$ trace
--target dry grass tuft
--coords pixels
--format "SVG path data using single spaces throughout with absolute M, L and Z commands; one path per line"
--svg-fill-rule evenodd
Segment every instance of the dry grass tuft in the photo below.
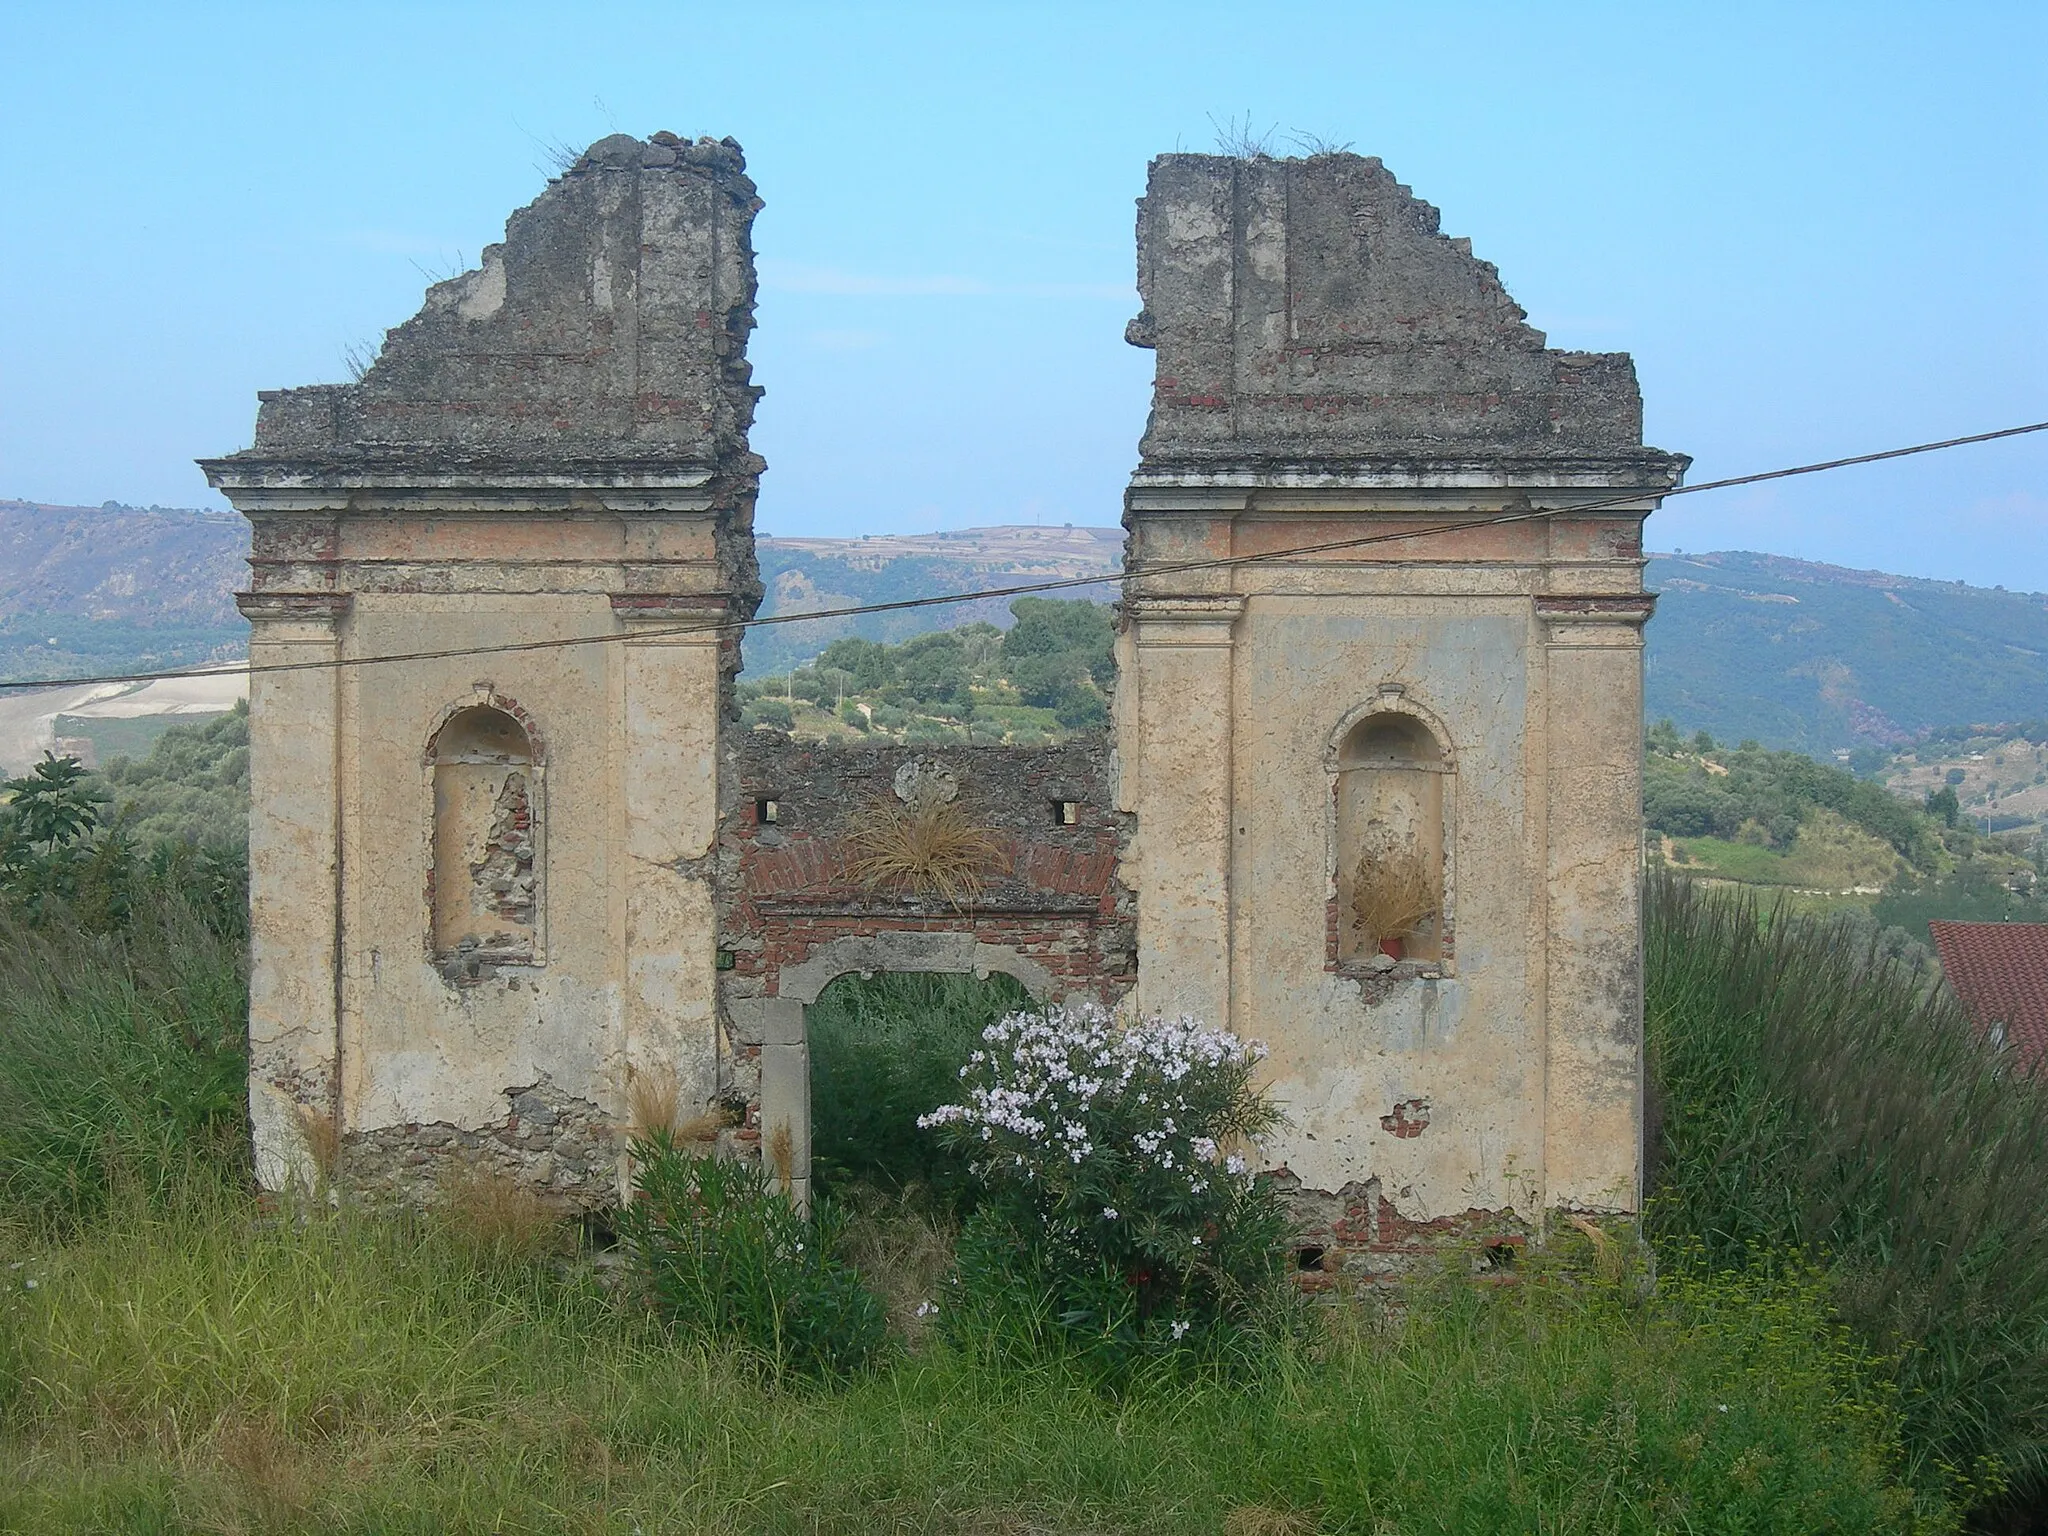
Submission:
M 767 1138 L 765 1148 L 769 1164 L 781 1189 L 786 1193 L 793 1188 L 793 1136 L 788 1122 L 778 1122 Z
M 660 1132 L 676 1130 L 680 1115 L 680 1085 L 673 1071 L 660 1067 L 648 1069 L 628 1067 L 626 1096 L 631 1136 L 644 1139 Z
M 292 1526 L 312 1512 L 321 1495 L 320 1472 L 306 1448 L 267 1422 L 236 1421 L 225 1424 L 213 1435 L 213 1449 L 222 1467 L 232 1476 L 242 1501 L 262 1529 L 280 1529 Z
M 1376 947 L 1382 940 L 1405 939 L 1438 911 L 1439 896 L 1422 859 L 1408 851 L 1376 859 L 1369 855 L 1359 861 L 1353 878 L 1352 922 L 1365 947 Z
M 1280 1510 L 1261 1504 L 1240 1505 L 1228 1512 L 1223 1525 L 1224 1536 L 1310 1536 L 1317 1528 L 1317 1522 L 1310 1516 L 1300 1512 Z
M 939 1295 L 953 1260 L 957 1229 L 953 1222 L 906 1204 L 892 1204 L 853 1211 L 842 1239 L 842 1254 L 886 1307 L 893 1330 L 915 1349 L 929 1329 L 932 1304 Z
M 337 1115 L 330 1109 L 301 1103 L 296 1110 L 303 1144 L 312 1167 L 317 1189 L 325 1189 L 333 1183 L 340 1159 L 340 1137 Z
M 996 839 L 976 824 L 963 802 L 923 798 L 906 805 L 890 797 L 878 797 L 869 803 L 848 840 L 855 852 L 850 871 L 867 889 L 896 889 L 939 898 L 956 907 L 979 893 L 1001 865 L 1004 850 Z
M 526 1262 L 562 1255 L 573 1247 L 573 1233 L 566 1219 L 531 1187 L 505 1171 L 479 1163 L 450 1161 L 440 1173 L 436 1214 L 443 1228 L 463 1247 L 483 1259 L 496 1262 Z

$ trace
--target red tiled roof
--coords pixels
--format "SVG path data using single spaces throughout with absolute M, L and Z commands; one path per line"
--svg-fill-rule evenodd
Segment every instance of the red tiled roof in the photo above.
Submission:
M 1945 977 L 1980 1029 L 1987 1031 L 2003 1024 L 2006 1040 L 2024 1065 L 2031 1068 L 2048 1054 L 2048 923 L 1969 922 L 1935 921 L 1929 924 Z

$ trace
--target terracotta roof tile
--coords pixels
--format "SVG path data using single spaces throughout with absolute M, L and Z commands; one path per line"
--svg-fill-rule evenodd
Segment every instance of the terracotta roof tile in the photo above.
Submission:
M 1989 1031 L 2002 1024 L 2006 1041 L 2029 1069 L 2048 1055 L 2048 923 L 1933 921 L 1929 925 L 1946 979 L 1980 1028 Z

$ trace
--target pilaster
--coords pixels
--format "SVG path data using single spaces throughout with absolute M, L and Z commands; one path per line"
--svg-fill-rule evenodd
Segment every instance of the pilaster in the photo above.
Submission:
M 1546 927 L 1544 947 L 1546 1207 L 1614 1211 L 1640 1210 L 1642 1126 L 1642 946 L 1640 893 L 1642 774 L 1642 629 L 1655 600 L 1645 593 L 1620 596 L 1538 596 L 1534 601 L 1543 641 L 1545 675 Z
M 628 635 L 622 647 L 624 710 L 621 780 L 626 861 L 624 1059 L 630 1072 L 674 1078 L 679 1104 L 695 1107 L 709 1103 L 717 1093 L 718 1065 L 715 989 L 716 930 L 710 862 L 717 824 L 717 731 L 721 706 L 720 649 L 729 604 L 721 595 L 614 594 L 612 612 Z
M 1138 1006 L 1143 1013 L 1189 1014 L 1221 1027 L 1231 1020 L 1232 715 L 1234 627 L 1245 603 L 1240 595 L 1128 598 L 1125 604 L 1135 664 L 1136 701 L 1123 715 L 1122 762 L 1141 768 L 1123 782 L 1139 824 L 1132 857 L 1139 908 Z
M 340 640 L 350 603 L 346 595 L 323 592 L 238 593 L 238 606 L 252 624 L 249 730 L 251 775 L 250 868 L 251 948 L 249 1041 L 252 1120 L 257 1177 L 265 1188 L 310 1187 L 322 1173 L 319 1150 L 338 1133 L 340 977 L 343 947 L 340 818 Z

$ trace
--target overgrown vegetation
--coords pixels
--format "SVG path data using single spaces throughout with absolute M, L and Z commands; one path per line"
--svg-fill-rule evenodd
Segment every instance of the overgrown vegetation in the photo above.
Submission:
M 321 1208 L 255 1222 L 240 1192 L 194 1181 L 167 1205 L 130 1204 L 63 1247 L 13 1247 L 23 1264 L 0 1282 L 0 1529 L 108 1533 L 178 1530 L 521 1532 L 1110 1530 L 1135 1533 L 1492 1532 L 1926 1532 L 1894 1477 L 1896 1420 L 1883 1387 L 1799 1278 L 1674 1279 L 1639 1307 L 1610 1292 L 1538 1283 L 1484 1294 L 1460 1285 L 1417 1291 L 1399 1328 L 1374 1310 L 1335 1315 L 1314 1348 L 1284 1354 L 1251 1383 L 1177 1371 L 1106 1396 L 1059 1362 L 1006 1371 L 934 1341 L 829 1389 L 774 1389 L 747 1359 L 677 1335 L 654 1313 L 601 1287 L 586 1266 L 492 1252 L 466 1235 L 463 1210 L 414 1219 Z
M 734 1346 L 776 1374 L 848 1376 L 873 1363 L 887 1340 L 886 1319 L 881 1304 L 837 1253 L 844 1222 L 828 1200 L 817 1198 L 806 1216 L 773 1170 L 756 1162 L 720 1157 L 681 1144 L 665 1130 L 632 1141 L 636 1194 L 618 1216 L 618 1225 L 659 1313 L 671 1324 L 702 1339 Z
M 103 832 L 104 791 L 70 759 L 48 759 L 30 774 L 5 782 L 8 802 L 0 812 L 0 1218 L 65 1232 L 99 1214 L 124 1184 L 155 1192 L 173 1186 L 194 1158 L 233 1167 L 245 1158 L 246 867 L 237 855 L 170 842 L 141 847 L 119 831 Z
M 1098 729 L 1108 722 L 1107 697 L 1114 681 L 1109 610 L 1094 602 L 1020 598 L 1010 604 L 1014 622 L 1007 632 L 985 622 L 916 636 L 896 646 L 854 637 L 835 640 L 811 663 L 780 675 L 746 679 L 737 686 L 746 722 L 828 739 L 876 735 L 913 741 L 965 740 L 1037 744 L 1076 730 Z
M 822 1089 L 815 1169 L 853 1219 L 800 1217 L 779 1185 L 777 1146 L 762 1169 L 697 1157 L 665 1108 L 635 1151 L 643 1199 L 619 1217 L 641 1279 L 621 1287 L 539 1202 L 479 1178 L 446 1182 L 437 1212 L 380 1216 L 347 1202 L 259 1210 L 246 1183 L 241 865 L 183 844 L 143 845 L 107 825 L 108 802 L 92 777 L 57 763 L 12 784 L 0 835 L 0 1169 L 0 1313 L 0 1529 L 994 1529 L 1559 1531 L 1951 1530 L 1960 1503 L 2048 1484 L 2048 1229 L 2036 1212 L 2048 1146 L 2038 1086 L 2000 1071 L 1922 972 L 1872 949 L 1873 926 L 1773 914 L 1668 878 L 1651 890 L 1650 1028 L 1662 1127 L 1651 1225 L 1663 1261 L 1656 1289 L 1526 1265 L 1512 1288 L 1419 1283 L 1395 1326 L 1370 1298 L 1307 1315 L 1259 1306 L 1280 1254 L 1273 1211 L 1228 1159 L 1258 1118 L 1238 1061 L 1177 1108 L 1169 1134 L 1133 1106 L 1147 1063 L 1077 1099 L 1109 1034 L 1053 1072 L 1055 1039 L 983 1037 L 1020 999 L 962 978 L 847 978 L 810 1013 Z M 1062 1158 L 993 1115 L 998 1107 L 1080 1130 Z
M 1030 1004 L 1029 995 L 1015 979 L 997 972 L 982 980 L 967 975 L 882 973 L 866 979 L 850 976 L 837 979 L 806 1012 L 812 1091 L 811 1155 L 814 1186 L 837 1198 L 862 1202 L 905 1201 L 950 1218 L 966 1204 L 971 1188 L 964 1160 L 942 1146 L 938 1135 L 916 1122 L 957 1094 L 958 1073 L 990 1024 Z
M 1811 1252 L 1827 1266 L 1830 1301 L 1868 1349 L 1895 1361 L 1913 1478 L 1922 1485 L 2004 1476 L 2029 1498 L 2048 1497 L 2048 1220 L 2038 1194 L 2048 1178 L 2048 1093 L 1979 1041 L 1952 996 L 1839 920 L 1760 912 L 1750 899 L 1659 877 L 1650 885 L 1648 1032 L 1661 1123 L 1651 1229 L 1671 1260 L 1730 1272 L 1786 1252 Z

